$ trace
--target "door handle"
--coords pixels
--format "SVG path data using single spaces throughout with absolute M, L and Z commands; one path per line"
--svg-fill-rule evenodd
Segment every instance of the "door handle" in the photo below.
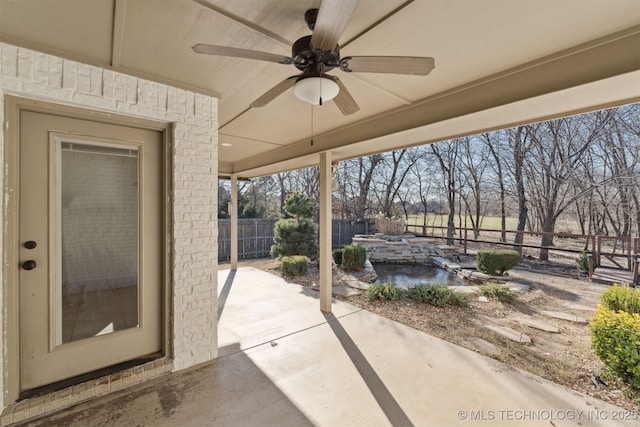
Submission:
M 27 260 L 29 261 L 25 261 L 22 266 L 24 270 L 32 270 L 37 267 L 37 264 L 35 260 Z

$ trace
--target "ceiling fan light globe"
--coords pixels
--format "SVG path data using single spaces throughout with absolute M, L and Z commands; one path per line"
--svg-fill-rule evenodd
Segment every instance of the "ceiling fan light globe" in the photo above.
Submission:
M 322 99 L 322 103 L 329 101 L 335 97 L 339 91 L 339 87 L 337 83 L 331 79 L 324 77 L 307 77 L 296 82 L 294 88 L 294 93 L 297 98 L 305 102 L 315 105 L 320 105 L 320 99 Z

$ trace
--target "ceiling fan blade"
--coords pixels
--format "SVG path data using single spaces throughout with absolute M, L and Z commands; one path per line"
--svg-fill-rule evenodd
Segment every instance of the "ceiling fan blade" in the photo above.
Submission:
M 337 96 L 333 100 L 336 105 L 342 113 L 344 115 L 350 115 L 358 112 L 360 108 L 356 102 L 346 88 L 340 79 L 335 79 L 339 87 L 339 91 Z
M 231 47 L 203 44 L 197 44 L 191 48 L 195 53 L 224 56 L 259 60 L 284 64 L 290 64 L 294 63 L 292 58 L 280 55 L 264 52 Z
M 287 90 L 294 86 L 299 76 L 291 76 L 277 84 L 260 97 L 251 103 L 249 107 L 256 108 L 263 107 L 265 106 Z
M 323 0 L 318 15 L 313 32 L 311 43 L 315 48 L 325 51 L 332 51 L 336 46 L 347 24 L 358 5 L 359 0 Z
M 428 57 L 388 56 L 355 56 L 353 57 L 345 57 L 340 62 L 340 69 L 344 71 L 351 72 L 386 73 L 414 75 L 428 75 L 435 67 L 434 58 Z

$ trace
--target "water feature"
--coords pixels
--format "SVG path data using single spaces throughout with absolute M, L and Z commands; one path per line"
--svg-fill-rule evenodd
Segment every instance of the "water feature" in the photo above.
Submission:
M 373 265 L 378 277 L 376 283 L 395 283 L 397 287 L 403 288 L 407 288 L 414 285 L 427 283 L 447 285 L 448 286 L 464 286 L 468 284 L 456 275 L 449 272 L 432 264 L 421 263 L 415 264 L 397 264 L 377 263 Z

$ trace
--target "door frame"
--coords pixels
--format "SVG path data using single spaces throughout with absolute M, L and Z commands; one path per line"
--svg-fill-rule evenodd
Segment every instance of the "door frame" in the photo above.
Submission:
M 172 124 L 160 122 L 42 101 L 8 95 L 4 97 L 5 110 L 4 127 L 4 167 L 6 171 L 3 196 L 6 208 L 4 215 L 6 227 L 3 228 L 2 248 L 4 256 L 2 280 L 2 301 L 4 319 L 7 331 L 3 344 L 6 349 L 7 358 L 3 372 L 4 396 L 6 396 L 4 407 L 20 399 L 20 334 L 18 277 L 19 273 L 19 221 L 20 125 L 20 116 L 22 111 L 29 111 L 78 119 L 162 132 L 162 198 L 163 202 L 162 222 L 163 226 L 162 287 L 162 338 L 164 358 L 172 358 L 171 335 L 171 295 L 172 271 L 171 267 L 172 205 Z

